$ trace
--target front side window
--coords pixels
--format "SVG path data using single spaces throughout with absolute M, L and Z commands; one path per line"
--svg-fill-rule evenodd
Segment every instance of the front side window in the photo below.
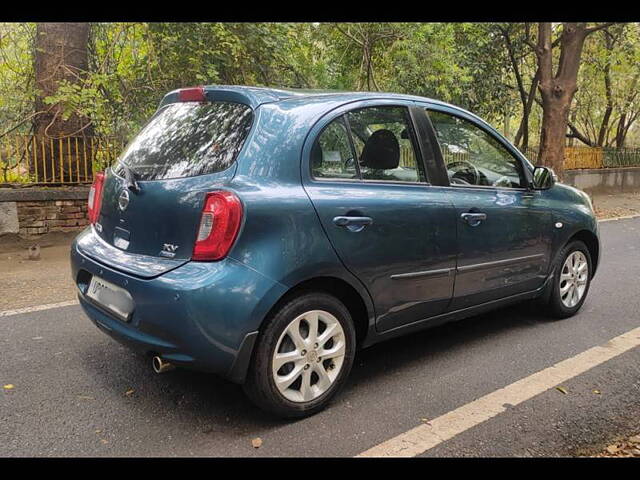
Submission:
M 451 185 L 465 185 L 490 186 L 508 188 L 524 188 L 526 184 L 520 161 L 509 152 L 504 145 L 486 131 L 466 120 L 446 113 L 435 111 L 427 111 L 438 140 Z
M 121 156 L 119 161 L 130 167 L 141 180 L 154 180 L 186 177 L 217 172 L 226 169 L 233 163 L 243 144 L 250 129 L 253 117 L 251 109 L 246 105 L 228 102 L 197 103 L 186 102 L 169 104 L 157 113 L 127 147 Z
M 386 107 L 370 107 L 356 110 L 346 114 L 357 154 L 361 175 L 364 180 L 373 180 L 411 182 L 426 182 L 426 177 L 418 159 L 412 138 L 411 123 L 407 109 L 403 107 Z

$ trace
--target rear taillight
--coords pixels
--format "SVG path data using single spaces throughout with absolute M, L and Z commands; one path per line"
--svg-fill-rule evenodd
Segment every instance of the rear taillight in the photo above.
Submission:
M 94 224 L 97 222 L 101 207 L 102 199 L 102 194 L 105 176 L 103 172 L 100 172 L 95 175 L 95 178 L 89 192 L 88 203 L 88 215 L 90 224 Z
M 180 102 L 188 102 L 193 101 L 198 102 L 202 102 L 206 101 L 206 98 L 203 85 L 198 87 L 193 87 L 181 89 L 178 92 L 178 98 Z
M 225 257 L 229 251 L 236 237 L 240 227 L 242 218 L 242 205 L 236 194 L 226 191 L 207 192 L 193 252 L 192 259 L 199 261 L 210 261 L 219 260 Z

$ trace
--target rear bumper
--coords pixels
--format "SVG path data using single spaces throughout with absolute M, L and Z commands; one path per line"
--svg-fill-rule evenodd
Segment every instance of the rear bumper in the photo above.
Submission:
M 260 324 L 272 306 L 287 291 L 284 286 L 230 258 L 217 262 L 189 262 L 155 278 L 141 278 L 115 269 L 104 262 L 94 260 L 83 253 L 76 240 L 71 247 L 71 264 L 73 278 L 77 285 L 80 304 L 93 323 L 116 340 L 142 352 L 156 354 L 175 364 L 215 373 L 239 383 L 243 381 Z M 127 290 L 134 300 L 135 307 L 129 322 L 124 322 L 92 302 L 86 295 L 88 276 L 97 275 Z M 91 230 L 86 230 L 81 235 L 92 235 Z

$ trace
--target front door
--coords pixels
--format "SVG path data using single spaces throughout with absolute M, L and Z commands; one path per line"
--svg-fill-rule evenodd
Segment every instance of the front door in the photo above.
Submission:
M 309 173 L 305 188 L 317 211 L 323 227 L 342 262 L 367 288 L 373 300 L 376 312 L 376 327 L 381 332 L 442 313 L 447 308 L 453 293 L 456 253 L 454 208 L 447 196 L 447 189 L 429 185 L 409 110 L 404 106 L 386 105 L 351 110 L 337 117 L 323 127 L 319 126 L 309 139 L 314 142 L 309 154 Z
M 456 310 L 536 289 L 543 284 L 548 270 L 551 244 L 551 215 L 544 207 L 543 192 L 528 189 L 529 180 L 522 162 L 499 137 L 471 117 L 465 118 L 444 108 L 440 110 L 430 109 L 428 113 L 436 135 L 450 184 L 451 198 L 456 210 L 458 248 L 457 269 L 454 294 L 450 310 Z

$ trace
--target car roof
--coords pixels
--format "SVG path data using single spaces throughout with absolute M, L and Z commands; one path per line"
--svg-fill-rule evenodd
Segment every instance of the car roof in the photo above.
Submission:
M 278 88 L 235 85 L 208 85 L 197 88 L 203 88 L 207 99 L 211 101 L 225 101 L 245 104 L 254 109 L 264 104 L 272 104 L 280 102 L 294 102 L 298 106 L 304 106 L 306 98 L 311 103 L 317 104 L 326 101 L 328 105 L 344 104 L 360 100 L 375 99 L 383 99 L 424 102 L 449 108 L 455 111 L 464 113 L 472 117 L 494 130 L 492 126 L 475 114 L 463 108 L 440 100 L 414 95 L 375 91 L 348 91 L 317 89 Z M 160 103 L 158 109 L 170 103 L 178 102 L 180 88 L 166 94 Z
M 338 101 L 343 100 L 345 103 L 358 100 L 364 100 L 368 98 L 383 98 L 413 101 L 425 101 L 462 110 L 461 108 L 442 101 L 420 96 L 387 92 L 353 91 L 348 91 L 317 89 L 278 88 L 232 85 L 208 85 L 203 87 L 207 97 L 213 100 L 219 100 L 234 101 L 247 104 L 254 109 L 263 104 L 278 102 L 290 99 L 300 100 L 306 98 L 317 100 L 321 97 L 325 97 L 329 101 Z M 179 89 L 166 94 L 159 106 L 177 101 Z
M 204 88 L 207 89 L 215 90 L 224 89 L 233 89 L 239 91 L 245 91 L 264 101 L 260 103 L 267 103 L 268 99 L 272 101 L 280 101 L 292 98 L 317 97 L 322 96 L 332 100 L 343 99 L 347 101 L 370 98 L 380 98 L 382 95 L 386 98 L 394 98 L 406 100 L 417 100 L 448 105 L 444 102 L 429 98 L 413 95 L 376 91 L 347 91 L 324 89 L 273 88 L 267 87 L 232 86 L 222 85 L 212 85 Z

